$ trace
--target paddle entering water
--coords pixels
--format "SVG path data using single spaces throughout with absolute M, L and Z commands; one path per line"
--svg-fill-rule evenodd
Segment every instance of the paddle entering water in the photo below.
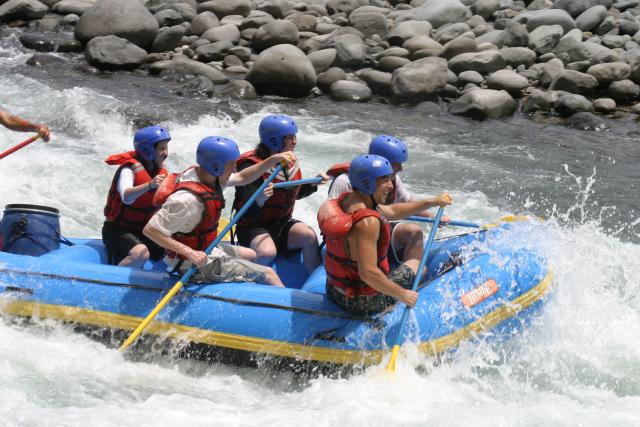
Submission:
M 0 159 L 1 159 L 15 152 L 37 140 L 40 138 L 40 135 L 34 135 L 28 139 L 3 152 L 1 153 L 0 154 Z
M 428 240 L 415 277 L 412 286 L 412 290 L 415 292 L 421 280 L 423 271 L 432 245 L 444 210 L 444 208 L 440 207 L 437 212 L 433 224 Z M 402 339 L 402 331 L 410 310 L 410 306 L 406 306 L 401 319 L 389 362 L 388 363 L 386 369 L 391 372 L 395 372 L 396 368 L 396 362 Z
M 193 264 L 189 269 L 161 300 L 158 304 L 131 334 L 119 348 L 121 352 L 127 349 L 137 338 L 151 322 L 161 310 L 180 290 L 191 278 L 198 268 Z M 217 245 L 241 218 L 251 206 L 256 199 L 282 170 L 283 166 L 279 164 L 264 182 L 248 200 L 222 231 L 218 235 L 214 241 L 203 251 L 208 255 Z

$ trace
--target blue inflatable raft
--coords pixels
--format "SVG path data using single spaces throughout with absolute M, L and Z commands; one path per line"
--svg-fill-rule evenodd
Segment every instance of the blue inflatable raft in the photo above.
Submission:
M 290 362 L 317 362 L 330 365 L 366 366 L 380 363 L 388 354 L 396 334 L 404 305 L 400 304 L 390 311 L 370 318 L 357 317 L 342 310 L 325 297 L 325 268 L 320 267 L 310 275 L 306 274 L 299 254 L 276 259 L 275 267 L 287 287 L 279 288 L 246 283 L 200 284 L 189 283 L 160 313 L 145 331 L 145 338 L 176 346 L 185 355 L 234 361 L 273 357 Z M 0 314 L 8 318 L 55 319 L 92 331 L 98 331 L 116 346 L 135 328 L 179 278 L 166 274 L 161 265 L 148 263 L 143 270 L 106 265 L 106 251 L 100 239 L 73 239 L 65 244 L 42 248 L 36 244 L 22 241 L 15 250 L 16 237 L 29 236 L 28 223 L 41 224 L 31 235 L 59 234 L 57 212 L 41 211 L 28 205 L 7 205 L 3 222 L 4 252 L 0 252 Z M 527 226 L 528 222 L 497 224 L 476 232 L 436 241 L 430 253 L 426 278 L 419 291 L 420 297 L 404 330 L 404 343 L 412 342 L 425 354 L 436 355 L 453 349 L 462 341 L 490 330 L 493 338 L 506 338 L 525 325 L 542 305 L 551 284 L 551 274 L 544 259 L 518 240 L 517 228 Z M 46 221 L 32 219 L 40 214 Z M 25 254 L 33 250 L 37 256 Z

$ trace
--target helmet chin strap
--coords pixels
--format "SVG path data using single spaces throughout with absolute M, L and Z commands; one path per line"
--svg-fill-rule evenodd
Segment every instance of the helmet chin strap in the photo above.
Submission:
M 369 196 L 372 204 L 372 208 L 373 210 L 377 210 L 377 207 L 378 205 L 373 196 L 373 194 L 370 194 Z

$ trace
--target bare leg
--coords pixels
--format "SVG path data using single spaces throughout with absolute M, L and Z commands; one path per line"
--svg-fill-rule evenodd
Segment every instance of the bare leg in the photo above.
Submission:
M 255 252 L 257 257 L 255 262 L 262 265 L 270 265 L 273 261 L 277 254 L 277 250 L 275 244 L 272 239 L 268 233 L 264 233 L 257 236 L 251 241 L 250 248 Z
M 317 237 L 313 229 L 303 223 L 299 222 L 296 223 L 290 228 L 288 236 L 288 249 L 302 249 L 305 267 L 309 273 L 313 272 L 321 263 L 320 252 Z
M 237 245 L 235 246 L 234 247 L 234 251 L 237 256 L 244 259 L 252 262 L 256 262 L 257 258 L 257 256 L 256 252 L 252 249 L 248 248 L 238 245 Z
M 123 259 L 118 265 L 121 266 L 128 266 L 132 268 L 142 268 L 145 262 L 149 259 L 150 255 L 148 248 L 143 244 L 136 245 L 129 251 L 128 256 Z
M 423 246 L 424 243 L 422 229 L 417 224 L 407 223 L 400 223 L 394 227 L 393 234 L 393 246 L 398 254 L 401 254 L 400 262 L 403 262 L 415 259 L 419 261 L 422 257 L 424 249 Z
M 284 287 L 284 285 L 277 274 L 272 268 L 268 268 L 268 270 L 265 274 L 265 280 L 266 284 L 278 287 Z

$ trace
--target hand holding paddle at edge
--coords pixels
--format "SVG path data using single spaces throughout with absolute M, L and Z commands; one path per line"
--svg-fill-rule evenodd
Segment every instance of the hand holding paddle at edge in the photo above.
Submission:
M 35 124 L 1 110 L 0 111 L 0 124 L 1 124 L 9 129 L 17 131 L 30 132 L 28 131 L 38 132 L 38 134 L 30 138 L 1 153 L 0 154 L 0 159 L 5 157 L 41 138 L 46 142 L 50 140 L 50 131 L 49 127 L 45 125 Z
M 50 138 L 50 130 L 48 126 L 41 124 L 35 124 L 29 121 L 14 115 L 12 115 L 5 111 L 0 110 L 0 124 L 11 130 L 23 132 L 37 132 L 39 137 L 48 142 Z

